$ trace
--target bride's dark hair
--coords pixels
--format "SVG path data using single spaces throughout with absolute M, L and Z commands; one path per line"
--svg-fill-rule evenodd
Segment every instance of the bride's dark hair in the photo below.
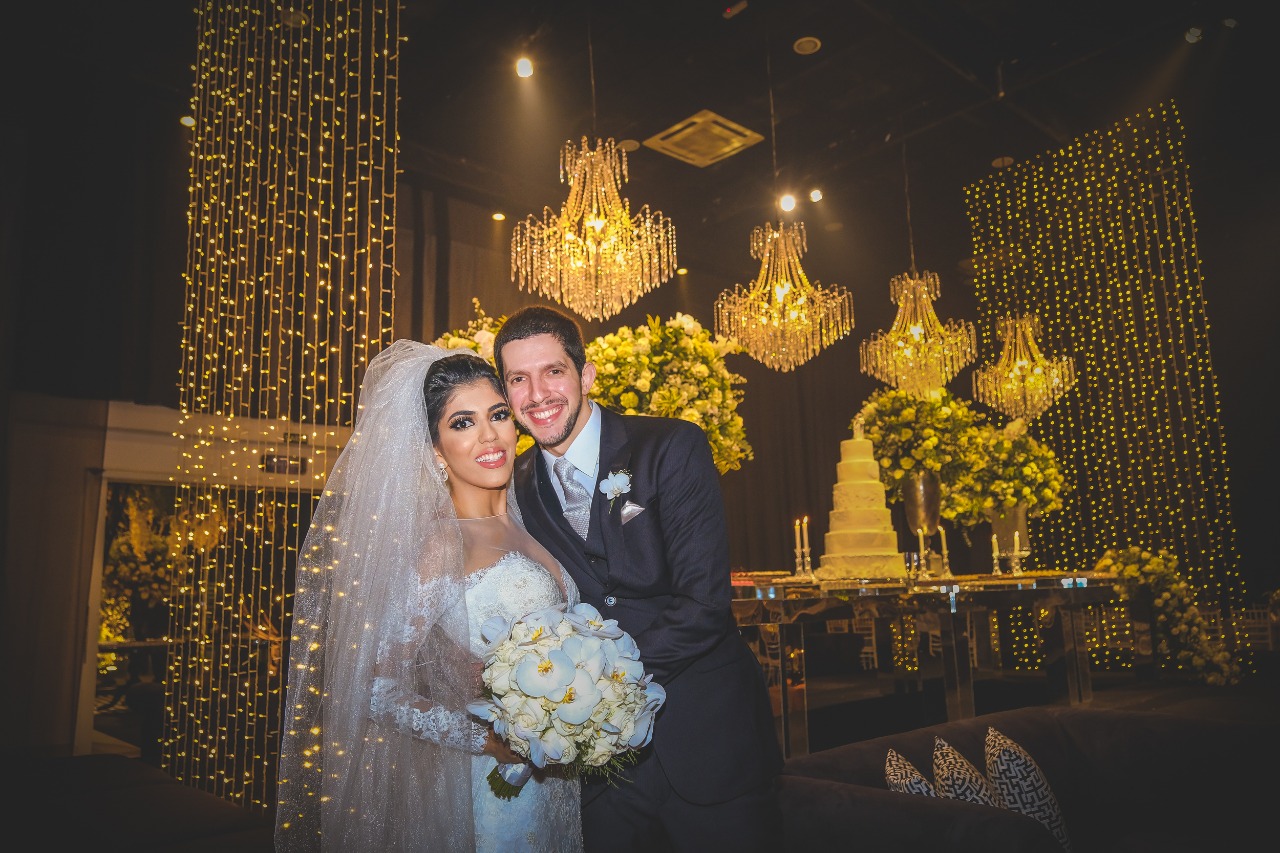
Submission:
M 466 350 L 456 354 L 443 357 L 433 362 L 428 369 L 423 382 L 423 395 L 426 407 L 429 431 L 433 444 L 439 441 L 438 426 L 443 416 L 445 408 L 458 388 L 480 381 L 487 381 L 497 394 L 505 398 L 504 390 L 494 368 L 484 359 Z

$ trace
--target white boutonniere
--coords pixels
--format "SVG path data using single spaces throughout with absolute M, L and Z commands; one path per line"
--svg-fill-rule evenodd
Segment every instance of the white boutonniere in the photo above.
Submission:
M 611 510 L 615 499 L 622 495 L 631 492 L 631 479 L 629 470 L 623 469 L 619 471 L 610 472 L 599 484 L 599 489 L 609 500 Z

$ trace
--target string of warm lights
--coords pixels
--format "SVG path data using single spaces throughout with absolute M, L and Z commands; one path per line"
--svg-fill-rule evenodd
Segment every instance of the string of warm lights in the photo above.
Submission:
M 259 0 L 204 0 L 196 10 L 198 36 L 191 154 L 186 302 L 180 383 L 182 459 L 177 476 L 177 514 L 183 547 L 176 566 L 161 764 L 173 777 L 231 800 L 265 809 L 273 805 L 279 741 L 289 722 L 283 704 L 293 567 L 327 469 L 325 450 L 354 419 L 361 368 L 392 339 L 399 5 L 388 0 L 361 3 L 338 0 L 284 7 Z
M 1062 511 L 1030 531 L 1036 541 L 1030 561 L 1042 569 L 1090 570 L 1106 548 L 1134 544 L 1172 550 L 1208 604 L 1232 612 L 1245 593 L 1238 568 L 1218 386 L 1212 363 L 1183 128 L 1174 104 L 1158 106 L 1082 138 L 1063 149 L 994 173 L 966 189 L 976 269 L 975 285 L 988 349 L 995 318 L 1027 304 L 1044 319 L 1053 349 L 1075 353 L 1081 390 L 1046 412 L 1036 423 L 1043 440 L 1053 447 L 1073 488 Z

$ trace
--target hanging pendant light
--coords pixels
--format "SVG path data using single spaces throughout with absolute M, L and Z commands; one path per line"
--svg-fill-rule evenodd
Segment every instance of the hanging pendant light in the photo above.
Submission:
M 862 371 L 899 390 L 919 397 L 940 389 L 964 367 L 976 358 L 976 334 L 973 325 L 966 321 L 939 321 L 933 306 L 940 293 L 939 277 L 930 271 L 917 272 L 915 260 L 904 142 L 903 151 L 904 184 L 910 253 L 909 272 L 892 278 L 890 284 L 890 298 L 899 308 L 891 328 L 887 332 L 878 331 L 862 343 L 860 349 Z
M 1011 417 L 1029 421 L 1040 415 L 1067 392 L 1077 382 L 1072 358 L 1049 359 L 1042 352 L 1036 340 L 1042 332 L 1038 317 L 1034 314 L 1002 316 L 998 322 L 998 329 L 1004 346 L 996 363 L 978 370 L 973 375 L 974 398 Z
M 511 247 L 512 278 L 520 288 L 553 299 L 587 319 L 600 320 L 610 317 L 672 277 L 677 266 L 675 226 L 668 218 L 645 205 L 633 216 L 620 185 L 628 180 L 626 154 L 613 139 L 596 139 L 593 148 L 585 136 L 578 147 L 566 141 L 560 156 L 560 179 L 570 187 L 568 197 L 558 213 L 545 206 L 540 219 L 531 214 L 514 229 Z M 595 84 L 593 50 L 588 36 L 593 125 L 595 120 Z
M 752 230 L 750 241 L 751 258 L 760 260 L 760 269 L 754 281 L 746 287 L 736 283 L 732 291 L 722 291 L 715 304 L 715 333 L 735 340 L 749 356 L 775 370 L 789 372 L 814 357 L 823 349 L 848 334 L 854 326 L 852 295 L 841 286 L 811 284 L 800 262 L 800 257 L 808 249 L 803 221 L 788 225 L 780 216 L 776 228 L 770 221 Z M 777 177 L 776 128 L 771 73 L 766 50 L 766 66 L 769 71 L 769 97 L 775 191 Z

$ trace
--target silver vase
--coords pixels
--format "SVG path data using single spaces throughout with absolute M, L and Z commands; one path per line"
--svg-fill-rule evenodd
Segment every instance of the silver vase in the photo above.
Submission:
M 987 517 L 991 524 L 999 556 L 1023 558 L 1031 553 L 1030 543 L 1027 525 L 1027 503 L 1019 502 L 1013 507 L 1005 508 L 1003 513 L 992 510 L 987 511 Z
M 904 474 L 902 485 L 902 493 L 907 522 L 912 535 L 922 530 L 925 537 L 930 537 L 937 532 L 940 519 L 941 490 L 939 477 L 936 472 L 928 469 L 920 469 Z

